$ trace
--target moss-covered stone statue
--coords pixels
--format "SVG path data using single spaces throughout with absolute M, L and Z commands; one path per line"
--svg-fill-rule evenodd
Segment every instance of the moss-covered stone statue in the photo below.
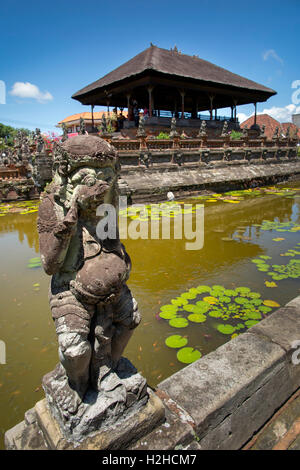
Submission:
M 103 419 L 115 419 L 116 407 L 121 414 L 134 403 L 146 399 L 147 393 L 146 381 L 134 368 L 129 361 L 121 356 L 135 328 L 141 320 L 136 302 L 126 284 L 131 268 L 130 259 L 119 239 L 118 232 L 116 237 L 99 239 L 96 228 L 102 217 L 97 215 L 97 207 L 103 203 L 117 207 L 117 181 L 119 166 L 117 154 L 113 147 L 97 136 L 78 135 L 54 147 L 54 179 L 42 197 L 39 211 L 38 224 L 41 258 L 46 273 L 52 276 L 49 295 L 51 310 L 58 338 L 60 364 L 43 378 L 43 385 L 50 408 L 65 433 L 77 437 L 98 429 Z

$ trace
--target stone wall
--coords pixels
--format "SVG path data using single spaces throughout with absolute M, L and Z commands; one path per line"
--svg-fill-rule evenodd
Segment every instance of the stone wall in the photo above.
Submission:
M 181 370 L 159 384 L 156 391 L 166 407 L 166 422 L 161 425 L 134 445 L 130 449 L 156 450 L 163 449 L 236 450 L 241 448 L 270 418 L 276 411 L 300 386 L 300 296 L 299 296 L 250 329 L 202 358 Z M 295 345 L 298 340 L 298 353 Z
M 151 164 L 140 163 L 138 155 L 125 156 L 121 154 L 121 176 L 119 184 L 121 194 L 128 196 L 131 202 L 165 200 L 168 191 L 172 191 L 177 197 L 182 197 L 192 195 L 204 190 L 223 191 L 268 184 L 272 184 L 287 179 L 292 175 L 300 174 L 300 160 L 297 156 L 295 147 L 291 147 L 284 150 L 276 149 L 265 153 L 259 148 L 253 148 L 249 157 L 243 150 L 232 150 L 231 154 L 219 149 L 213 150 L 209 149 L 196 152 L 188 150 L 182 153 L 181 160 L 172 161 L 172 152 L 166 150 L 153 154 Z
M 5 201 L 28 200 L 38 198 L 38 192 L 36 188 L 32 179 L 30 178 L 24 178 L 22 179 L 0 180 L 0 202 Z

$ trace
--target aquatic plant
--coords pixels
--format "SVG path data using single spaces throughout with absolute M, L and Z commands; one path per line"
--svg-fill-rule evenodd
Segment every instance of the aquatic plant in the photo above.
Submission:
M 271 312 L 274 307 L 280 307 L 278 303 L 272 300 L 263 300 L 260 293 L 251 291 L 249 287 L 242 286 L 231 289 L 221 285 L 213 285 L 212 287 L 205 285 L 199 285 L 188 290 L 170 301 L 170 304 L 163 305 L 160 309 L 159 316 L 169 322 L 170 327 L 181 328 L 186 328 L 192 324 L 201 324 L 206 322 L 209 318 L 213 319 L 212 325 L 220 334 L 235 337 L 243 330 L 250 328 L 257 323 L 267 314 Z M 171 348 L 180 348 L 177 354 L 177 358 L 180 362 L 189 363 L 199 358 L 202 354 L 197 350 L 185 345 L 188 343 L 187 336 L 171 335 L 165 340 L 165 344 Z M 261 262 L 266 262 L 262 258 Z
M 266 259 L 272 259 L 271 257 L 261 256 L 251 260 L 256 266 L 258 271 L 265 272 L 269 276 L 275 281 L 291 278 L 296 279 L 300 277 L 300 259 L 293 259 L 288 262 L 288 264 L 275 264 L 271 265 L 266 262 Z M 281 256 L 289 256 L 294 257 L 300 254 L 300 250 L 290 249 L 286 252 L 281 254 Z

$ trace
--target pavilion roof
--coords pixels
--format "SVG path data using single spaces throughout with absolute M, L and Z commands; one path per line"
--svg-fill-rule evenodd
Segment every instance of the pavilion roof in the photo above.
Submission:
M 82 101 L 88 95 L 101 92 L 125 81 L 136 79 L 147 72 L 152 73 L 161 74 L 195 82 L 196 80 L 199 84 L 215 84 L 219 86 L 232 87 L 244 91 L 256 92 L 259 101 L 264 101 L 277 92 L 253 81 L 231 72 L 212 63 L 195 56 L 191 56 L 181 53 L 176 50 L 168 50 L 152 45 L 151 46 L 100 79 L 95 81 L 72 95 L 72 98 Z

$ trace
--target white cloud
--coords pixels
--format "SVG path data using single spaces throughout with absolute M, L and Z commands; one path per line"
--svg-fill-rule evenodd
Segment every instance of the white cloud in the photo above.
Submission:
M 281 123 L 286 122 L 292 122 L 292 115 L 295 114 L 299 114 L 300 112 L 300 106 L 296 107 L 294 104 L 290 104 L 284 107 L 276 107 L 274 106 L 270 108 L 265 108 L 263 111 L 257 112 L 257 115 L 263 114 L 267 114 L 275 119 Z M 247 115 L 243 113 L 237 113 L 237 117 L 238 117 L 240 123 L 242 123 L 249 118 L 255 114 L 253 113 Z
M 290 104 L 284 107 L 277 107 L 273 106 L 272 108 L 266 109 L 259 113 L 257 114 L 267 114 L 269 115 L 280 122 L 292 122 L 292 115 L 300 113 L 300 106 L 297 107 L 297 106 L 293 104 Z
M 12 95 L 21 98 L 29 98 L 36 99 L 38 102 L 43 103 L 45 102 L 53 99 L 53 96 L 48 91 L 42 92 L 41 92 L 37 86 L 28 82 L 24 83 L 25 82 L 15 82 L 10 93 Z
M 275 51 L 274 49 L 269 49 L 263 53 L 263 60 L 268 60 L 269 58 L 270 57 L 274 59 L 280 63 L 282 65 L 283 65 L 283 61 L 278 55 Z
M 244 113 L 237 113 L 237 117 L 240 123 L 241 123 L 248 119 L 251 116 L 249 116 Z

